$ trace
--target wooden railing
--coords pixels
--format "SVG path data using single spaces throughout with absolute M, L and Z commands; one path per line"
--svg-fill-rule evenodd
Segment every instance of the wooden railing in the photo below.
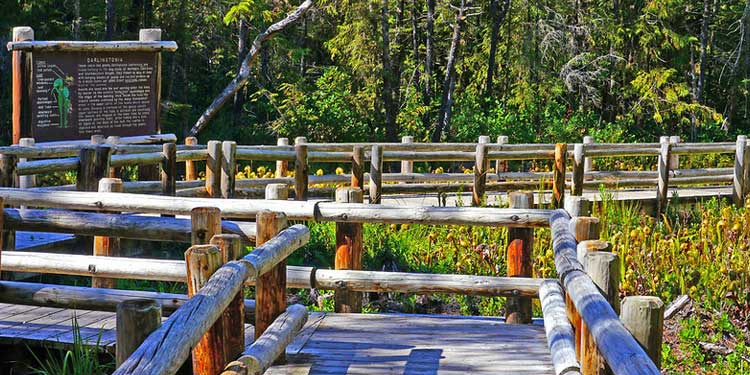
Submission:
M 736 143 L 690 144 L 661 143 L 626 145 L 515 145 L 486 143 L 470 144 L 313 144 L 299 140 L 293 146 L 237 146 L 232 142 L 211 142 L 207 145 L 106 145 L 69 147 L 45 154 L 36 148 L 1 148 L 0 167 L 0 196 L 7 205 L 58 209 L 4 209 L 4 229 L 71 233 L 99 236 L 178 241 L 205 244 L 220 232 L 240 235 L 232 241 L 257 242 L 261 251 L 250 259 L 227 255 L 220 262 L 214 259 L 221 247 L 197 247 L 188 252 L 216 266 L 204 275 L 191 274 L 190 257 L 183 261 L 33 253 L 2 252 L 2 270 L 90 276 L 100 280 L 122 278 L 189 282 L 192 297 L 32 284 L 0 282 L 0 301 L 75 307 L 74 302 L 86 297 L 88 306 L 109 310 L 134 297 L 161 300 L 164 313 L 172 313 L 167 323 L 150 336 L 120 369 L 119 373 L 169 373 L 182 363 L 204 334 L 217 334 L 217 317 L 231 305 L 241 315 L 282 335 L 283 340 L 265 340 L 262 335 L 250 349 L 209 347 L 197 351 L 209 355 L 194 362 L 220 370 L 231 361 L 227 374 L 262 372 L 278 357 L 304 321 L 301 308 L 269 309 L 272 300 L 281 296 L 286 287 L 331 289 L 336 291 L 336 311 L 357 312 L 361 310 L 360 292 L 449 293 L 508 297 L 507 322 L 528 323 L 531 318 L 530 298 L 541 298 L 550 349 L 557 374 L 598 373 L 609 365 L 615 374 L 645 374 L 658 372 L 659 350 L 650 338 L 660 336 L 661 323 L 656 318 L 647 325 L 631 311 L 648 311 L 649 317 L 658 316 L 659 300 L 628 297 L 621 306 L 616 297 L 619 264 L 607 243 L 598 240 L 598 219 L 588 217 L 588 201 L 579 196 L 585 187 L 619 184 L 608 180 L 620 178 L 621 186 L 658 186 L 661 211 L 666 203 L 666 187 L 672 184 L 733 183 L 736 200 L 741 201 L 747 193 L 747 141 L 741 136 Z M 488 277 L 464 275 L 433 275 L 361 271 L 362 223 L 509 226 L 508 277 Z M 265 226 L 226 219 L 255 219 L 270 209 L 290 220 L 337 222 L 336 271 L 286 266 L 283 260 L 291 249 L 268 242 L 280 228 L 279 224 Z M 555 205 L 566 211 L 534 209 L 534 194 L 510 194 L 510 209 L 479 207 L 413 207 L 363 203 L 363 191 L 368 187 L 371 203 L 392 192 L 473 190 L 475 205 L 487 191 L 536 189 L 540 178 L 550 179 Z M 107 177 L 112 165 L 161 165 L 162 180 L 123 183 L 124 191 L 155 192 L 162 196 L 90 191 Z M 531 278 L 533 228 L 552 228 L 556 267 L 561 282 Z M 19 189 L 10 188 L 19 172 L 77 169 L 79 192 L 61 191 L 70 187 Z M 586 158 L 634 155 L 657 156 L 659 169 L 655 172 L 586 170 Z M 294 162 L 295 177 L 235 181 L 237 160 L 276 160 L 278 173 Z M 680 169 L 674 157 L 688 153 L 735 153 L 734 169 Z M 474 175 L 413 173 L 408 162 L 417 160 L 467 161 L 476 164 Z M 554 159 L 554 172 L 487 172 L 492 159 L 499 171 L 506 160 Z M 292 185 L 296 199 L 303 200 L 310 194 L 309 184 L 340 183 L 352 185 L 336 190 L 336 202 L 287 200 Z M 352 176 L 307 176 L 310 162 L 352 162 Z M 206 181 L 176 181 L 178 161 L 206 163 Z M 245 285 L 256 285 L 257 301 L 237 302 L 237 293 Z M 268 200 L 230 199 L 260 187 Z M 402 161 L 402 173 L 383 173 L 382 161 Z M 17 157 L 38 158 L 51 156 L 63 158 L 16 163 Z M 291 325 L 274 323 L 279 314 L 289 314 Z M 191 215 L 191 219 L 147 216 L 143 214 Z M 573 197 L 564 199 L 569 179 Z M 366 160 L 372 163 L 369 175 L 364 173 Z M 197 323 L 184 326 L 187 315 Z M 390 185 L 382 182 L 417 182 Z M 50 296 L 40 300 L 40 291 Z M 217 246 L 226 242 L 216 237 Z
M 347 203 L 264 201 L 251 200 L 159 197 L 118 193 L 48 192 L 1 188 L 0 193 L 6 204 L 71 209 L 168 214 L 193 214 L 191 239 L 195 245 L 220 230 L 218 217 L 252 218 L 270 207 L 285 213 L 289 219 L 333 221 L 354 224 L 367 222 L 504 226 L 515 228 L 551 227 L 556 266 L 561 282 L 523 277 L 488 277 L 461 275 L 433 275 L 345 270 L 316 270 L 305 267 L 284 267 L 286 287 L 333 289 L 339 295 L 363 292 L 452 293 L 541 299 L 552 356 L 558 374 L 572 374 L 580 369 L 585 373 L 594 366 L 608 364 L 616 374 L 655 373 L 656 366 L 630 333 L 627 320 L 620 321 L 606 296 L 609 288 L 601 286 L 591 266 L 592 253 L 580 260 L 581 249 L 607 249 L 607 244 L 586 242 L 597 236 L 597 219 L 588 217 L 570 217 L 567 212 L 585 214 L 587 202 L 584 198 L 568 199 L 568 211 L 558 210 L 477 208 L 401 207 Z M 257 284 L 268 271 L 306 238 L 307 231 L 300 227 L 258 247 L 258 253 L 218 268 L 216 276 L 200 278 L 190 274 L 190 256 L 186 254 L 186 261 L 96 257 L 53 254 L 2 252 L 1 266 L 6 271 L 56 273 L 107 278 L 124 278 L 171 281 L 209 280 L 192 291 L 203 303 L 184 297 L 173 298 L 164 309 L 172 312 L 167 324 L 151 335 L 117 373 L 170 373 L 186 359 L 189 351 L 216 321 L 241 286 Z M 0 283 L 0 301 L 73 307 L 79 298 L 86 298 L 89 306 L 107 310 L 135 296 L 148 297 L 144 292 L 107 291 L 103 289 L 92 292 L 83 288 L 12 283 Z M 259 338 L 256 345 L 241 355 L 235 349 L 233 358 L 227 358 L 224 348 L 213 348 L 214 357 L 222 355 L 222 361 L 206 360 L 198 363 L 220 363 L 221 368 L 233 359 L 240 358 L 227 368 L 229 374 L 243 373 L 243 368 L 261 371 L 270 365 L 304 321 L 300 318 L 290 320 L 294 325 L 274 325 L 274 320 L 265 318 L 267 327 L 286 332 L 277 346 L 267 347 L 272 341 Z M 108 233 L 90 221 L 102 219 L 76 215 L 117 215 L 112 214 L 59 211 L 60 217 L 77 217 L 82 232 L 97 235 L 129 235 L 123 229 Z M 524 245 L 524 233 L 510 232 L 508 251 L 531 252 L 531 247 Z M 257 318 L 265 305 L 257 300 L 241 303 L 249 310 L 241 314 Z M 43 225 L 27 227 L 40 230 L 76 228 L 48 222 Z M 220 250 L 204 246 L 191 249 L 188 253 L 212 254 Z M 8 221 L 18 228 L 26 226 L 27 217 L 21 215 Z M 516 314 L 523 304 L 509 305 L 507 315 Z M 47 290 L 54 298 L 39 299 L 38 290 Z M 201 209 L 210 203 L 226 211 Z M 153 293 L 153 298 L 163 301 L 171 296 Z M 179 237 L 184 238 L 185 224 L 179 224 Z M 158 218 L 175 224 L 185 219 Z M 12 217 L 16 211 L 8 208 L 5 217 Z M 301 310 L 296 308 L 289 313 L 301 317 Z M 566 312 L 564 295 L 572 302 Z M 613 275 L 605 275 L 604 280 L 619 279 Z M 256 227 L 255 236 L 261 236 L 262 229 Z M 189 314 L 190 326 L 182 325 Z M 657 323 L 648 329 L 661 329 Z M 530 252 L 519 258 L 531 258 Z M 352 306 L 345 300 L 340 306 Z M 82 229 L 90 225 L 95 229 Z
M 747 139 L 740 135 L 736 142 L 706 143 L 677 143 L 676 137 L 662 137 L 661 143 L 611 144 L 580 143 L 576 144 L 527 144 L 489 143 L 488 137 L 480 137 L 480 143 L 427 144 L 423 143 L 344 143 L 338 144 L 310 143 L 298 136 L 294 146 L 289 146 L 288 140 L 281 138 L 276 146 L 244 146 L 228 141 L 211 141 L 206 145 L 198 145 L 192 138 L 183 145 L 131 145 L 111 140 L 112 144 L 30 147 L 14 146 L 0 147 L 0 186 L 12 187 L 17 177 L 60 171 L 77 171 L 78 185 L 40 188 L 85 191 L 97 190 L 88 182 L 103 177 L 109 169 L 132 165 L 161 166 L 161 180 L 125 182 L 122 190 L 126 192 L 198 197 L 230 197 L 262 198 L 268 184 L 284 184 L 291 187 L 291 195 L 298 200 L 305 200 L 309 197 L 333 197 L 336 188 L 315 186 L 341 184 L 361 189 L 368 194 L 370 203 L 377 203 L 383 195 L 398 194 L 473 192 L 472 204 L 479 206 L 485 193 L 524 190 L 552 190 L 554 207 L 561 207 L 566 190 L 578 197 L 585 189 L 614 188 L 656 188 L 656 213 L 662 213 L 669 199 L 668 186 L 733 186 L 732 198 L 737 203 L 743 202 L 748 192 Z M 592 165 L 593 158 L 644 156 L 657 158 L 658 171 L 594 171 Z M 696 154 L 735 154 L 734 168 L 680 169 L 679 156 Z M 251 161 L 277 162 L 275 178 L 235 179 L 237 164 Z M 413 161 L 468 163 L 468 167 L 475 166 L 473 174 L 455 173 L 413 173 Z M 553 172 L 507 172 L 507 163 L 514 160 L 549 160 L 553 162 Z M 343 175 L 308 175 L 310 163 L 351 164 L 352 173 Z M 206 162 L 205 181 L 177 181 L 177 163 L 185 163 L 185 177 L 195 178 L 195 162 Z M 402 166 L 400 173 L 384 173 L 383 162 L 400 161 Z M 285 177 L 290 162 L 294 165 L 295 177 Z M 172 135 L 157 139 L 170 142 L 175 139 Z M 490 163 L 495 160 L 495 173 L 489 173 Z M 365 173 L 365 163 L 370 163 L 370 173 Z M 18 158 L 39 159 L 18 162 Z

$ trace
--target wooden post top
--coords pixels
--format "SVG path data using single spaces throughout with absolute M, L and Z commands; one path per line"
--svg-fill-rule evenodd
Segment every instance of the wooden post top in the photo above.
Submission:
M 30 40 L 34 40 L 34 31 L 32 27 L 26 26 L 13 27 L 13 35 L 12 40 L 15 42 L 25 41 Z
M 146 29 L 139 29 L 139 41 L 160 41 L 162 37 L 162 30 L 158 28 L 150 28 Z

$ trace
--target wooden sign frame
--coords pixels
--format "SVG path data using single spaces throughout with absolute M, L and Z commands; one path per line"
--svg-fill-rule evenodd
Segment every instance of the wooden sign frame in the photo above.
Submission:
M 129 136 L 160 133 L 159 121 L 161 92 L 161 51 L 176 51 L 178 45 L 172 41 L 161 41 L 161 29 L 140 29 L 139 41 L 110 41 L 102 42 L 80 41 L 35 41 L 33 28 L 16 26 L 13 30 L 13 40 L 6 46 L 12 53 L 12 142 L 17 145 L 21 138 L 38 138 L 37 141 L 73 141 L 81 139 L 79 128 L 67 128 L 66 122 L 70 121 L 71 115 L 69 111 L 78 110 L 72 103 L 84 97 L 83 93 L 85 89 L 90 95 L 85 98 L 90 104 L 80 104 L 86 111 L 81 110 L 76 116 L 90 116 L 84 119 L 75 116 L 75 125 L 86 123 L 92 128 L 86 135 Z M 44 68 L 46 60 L 55 61 L 55 65 L 50 64 L 49 68 L 60 70 L 59 66 L 64 64 L 78 76 L 79 71 L 92 84 L 97 83 L 96 93 L 88 86 L 78 87 L 74 92 L 65 82 L 75 80 L 70 76 L 53 80 L 41 74 L 34 76 L 35 51 L 38 55 L 37 64 Z M 138 77 L 142 85 L 118 97 L 110 103 L 91 100 L 99 97 L 112 98 L 111 92 L 116 84 L 118 73 L 121 77 L 119 84 L 126 85 L 131 84 L 130 77 Z M 121 125 L 127 116 L 138 117 L 142 128 L 149 128 L 143 134 L 137 128 Z M 104 131 L 97 130 L 103 121 L 120 125 Z M 114 82 L 106 85 L 98 83 L 96 73 Z M 38 127 L 35 135 L 35 126 L 40 124 L 40 118 L 48 121 L 47 125 Z M 44 97 L 48 90 L 57 102 Z M 118 104 L 131 112 L 116 111 Z M 43 105 L 48 111 L 40 111 Z M 51 119 L 55 119 L 54 130 Z M 37 73 L 42 72 L 37 65 Z M 120 121 L 111 121 L 114 117 Z

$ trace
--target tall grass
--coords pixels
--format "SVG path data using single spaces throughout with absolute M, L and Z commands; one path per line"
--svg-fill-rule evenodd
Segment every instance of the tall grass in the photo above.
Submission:
M 42 375 L 103 375 L 111 373 L 114 369 L 113 359 L 109 354 L 104 354 L 100 347 L 101 341 L 101 332 L 100 332 L 94 345 L 84 341 L 78 324 L 77 315 L 72 318 L 72 325 L 74 336 L 73 348 L 62 352 L 58 351 L 52 351 L 46 347 L 46 356 L 40 357 L 33 351 L 29 350 L 36 364 L 28 366 L 33 374 Z M 101 360 L 100 355 L 110 356 L 109 359 Z

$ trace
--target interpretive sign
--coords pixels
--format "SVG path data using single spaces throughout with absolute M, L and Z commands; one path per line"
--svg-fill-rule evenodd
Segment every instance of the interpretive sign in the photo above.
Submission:
M 90 52 L 77 53 L 63 52 L 35 52 L 32 57 L 31 131 L 36 141 L 44 141 L 68 139 L 83 139 L 95 134 L 127 136 L 154 134 L 156 130 L 157 99 L 156 54 L 148 52 L 114 53 Z
M 88 139 L 93 135 L 114 136 L 132 136 L 156 134 L 159 130 L 160 75 L 161 50 L 173 51 L 177 44 L 153 39 L 127 42 L 58 42 L 33 40 L 33 30 L 30 38 L 15 38 L 16 30 L 29 28 L 15 28 L 13 41 L 8 48 L 14 52 L 14 68 L 13 72 L 14 88 L 14 141 L 19 137 L 32 137 L 38 142 Z M 160 30 L 150 28 L 144 35 L 158 33 L 160 39 Z

